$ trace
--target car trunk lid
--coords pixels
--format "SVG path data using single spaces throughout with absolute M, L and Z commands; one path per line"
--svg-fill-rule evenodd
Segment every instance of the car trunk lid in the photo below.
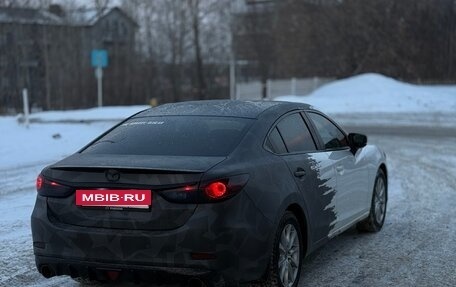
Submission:
M 205 171 L 224 160 L 224 157 L 192 157 L 134 156 L 130 155 L 126 156 L 90 155 L 76 154 L 51 166 L 43 171 L 43 176 L 64 185 L 71 186 L 74 190 L 81 189 L 87 190 L 96 189 L 132 189 L 151 190 L 152 198 L 151 207 L 146 209 L 128 208 L 111 208 L 105 207 L 89 208 L 76 205 L 75 191 L 69 197 L 48 197 L 47 201 L 49 218 L 57 222 L 79 226 L 118 229 L 149 230 L 168 230 L 180 227 L 191 217 L 197 204 L 187 204 L 171 203 L 159 195 L 156 191 L 186 185 L 198 184 Z

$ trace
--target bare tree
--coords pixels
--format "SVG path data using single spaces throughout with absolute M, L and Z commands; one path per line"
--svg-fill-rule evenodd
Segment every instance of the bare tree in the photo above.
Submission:
M 140 25 L 138 41 L 140 52 L 145 61 L 154 63 L 156 88 L 155 93 L 160 92 L 169 100 L 176 101 L 194 98 L 204 99 L 221 94 L 216 87 L 223 83 L 216 75 L 223 75 L 226 71 L 217 67 L 223 66 L 228 67 L 227 53 L 229 49 L 227 38 L 229 34 L 229 23 L 221 21 L 229 16 L 229 0 L 158 0 L 154 1 L 140 0 L 124 1 L 123 6 L 136 20 Z M 216 85 L 213 79 L 217 79 Z
M 202 100 L 206 98 L 206 87 L 203 62 L 201 53 L 200 32 L 201 18 L 200 20 L 201 9 L 200 4 L 200 0 L 189 0 L 189 4 L 191 16 L 191 23 L 193 34 L 193 47 L 195 54 L 196 73 L 198 80 L 198 97 Z
M 93 0 L 93 4 L 98 13 L 100 14 L 104 12 L 110 7 L 111 1 L 112 0 Z

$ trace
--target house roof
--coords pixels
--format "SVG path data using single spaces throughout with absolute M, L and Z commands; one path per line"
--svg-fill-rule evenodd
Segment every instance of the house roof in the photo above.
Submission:
M 59 16 L 46 10 L 39 9 L 6 7 L 0 7 L 0 23 L 12 23 L 29 24 L 52 25 L 88 26 L 92 26 L 102 18 L 114 11 L 118 11 L 126 17 L 133 25 L 137 26 L 137 23 L 127 15 L 124 11 L 117 7 L 105 9 L 101 12 L 95 9 L 79 9 L 68 11 L 64 11 L 64 16 Z
M 53 25 L 59 25 L 63 24 L 62 18 L 46 10 L 42 10 L 27 8 L 18 8 L 4 7 L 0 7 L 0 23 L 13 23 L 30 24 Z
M 65 13 L 65 17 L 68 22 L 73 25 L 78 26 L 90 26 L 95 24 L 100 19 L 105 16 L 111 12 L 111 9 L 105 9 L 101 11 L 100 11 L 96 9 L 76 9 L 78 10 L 66 11 Z
M 130 21 L 133 25 L 137 26 L 137 23 L 126 13 L 118 7 L 114 7 L 112 8 L 108 8 L 101 11 L 94 9 L 79 9 L 71 11 L 66 11 L 66 17 L 68 21 L 72 24 L 76 26 L 92 26 L 101 19 L 109 14 L 114 11 L 117 11 Z

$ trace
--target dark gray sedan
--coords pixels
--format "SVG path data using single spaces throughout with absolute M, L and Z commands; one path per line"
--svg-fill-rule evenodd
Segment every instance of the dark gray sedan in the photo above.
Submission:
M 297 286 L 303 258 L 333 237 L 356 224 L 359 230 L 374 232 L 381 230 L 385 218 L 387 198 L 387 172 L 384 153 L 377 146 L 367 145 L 366 135 L 348 134 L 328 117 L 309 105 L 280 102 L 201 101 L 161 105 L 136 114 L 117 125 L 74 154 L 44 169 L 37 179 L 37 200 L 32 216 L 33 247 L 38 271 L 46 277 L 62 275 L 101 281 L 145 281 L 149 279 L 166 280 L 175 278 L 164 274 L 180 274 L 188 277 L 192 285 L 213 284 L 234 284 L 253 281 L 272 286 Z

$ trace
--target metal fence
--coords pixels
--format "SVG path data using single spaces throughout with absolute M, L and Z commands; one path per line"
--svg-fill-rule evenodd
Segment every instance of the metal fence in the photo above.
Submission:
M 315 77 L 313 78 L 306 78 L 298 79 L 294 78 L 288 79 L 268 80 L 265 88 L 260 81 L 256 81 L 236 84 L 236 99 L 247 100 L 258 100 L 262 99 L 263 92 L 263 88 L 266 89 L 266 99 L 274 99 L 275 97 L 287 95 L 307 95 L 309 94 L 321 86 L 335 80 L 332 78 L 321 78 Z

